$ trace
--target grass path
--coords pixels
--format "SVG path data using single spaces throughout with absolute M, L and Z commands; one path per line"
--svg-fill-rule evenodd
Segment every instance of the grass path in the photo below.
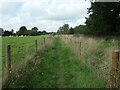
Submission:
M 26 74 L 26 73 L 21 77 L 17 80 L 16 78 L 16 82 L 11 83 L 9 86 L 10 87 L 16 87 L 39 88 L 93 88 L 98 87 L 96 88 L 103 87 L 103 85 L 100 80 L 99 82 L 98 80 L 94 74 L 94 72 L 89 68 L 90 67 L 80 63 L 81 62 L 77 60 L 75 56 L 65 45 L 59 38 L 55 38 L 54 45 L 43 53 L 38 53 L 40 56 L 41 57 L 36 60 L 38 64 L 32 67 L 28 66 L 26 70 L 27 70 L 27 77 Z M 24 77 L 26 76 L 26 78 Z

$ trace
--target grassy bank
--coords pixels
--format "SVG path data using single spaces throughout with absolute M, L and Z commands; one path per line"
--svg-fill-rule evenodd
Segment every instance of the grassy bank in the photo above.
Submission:
M 60 36 L 62 39 L 70 49 L 76 56 L 79 60 L 80 61 L 87 65 L 88 65 L 92 66 L 95 70 L 93 71 L 97 74 L 97 78 L 102 78 L 103 80 L 104 85 L 105 87 L 109 87 L 110 73 L 110 72 L 112 65 L 111 66 L 112 62 L 112 51 L 114 50 L 118 50 L 119 48 L 119 44 L 118 46 L 119 42 L 118 39 L 116 37 L 107 39 L 107 40 L 104 38 L 98 38 L 80 35 L 76 36 L 68 35 L 62 35 Z
M 94 74 L 94 68 L 91 67 L 91 66 L 84 64 L 77 59 L 74 53 L 72 53 L 60 39 L 61 38 L 56 38 L 52 46 L 43 50 L 44 51 L 39 51 L 36 57 L 36 59 L 28 63 L 26 67 L 21 71 L 25 73 L 18 73 L 17 77 L 14 77 L 14 80 L 10 83 L 8 87 L 21 88 L 25 87 L 30 88 L 95 88 L 104 87 L 104 84 L 102 83 L 102 79 L 97 78 L 96 74 Z

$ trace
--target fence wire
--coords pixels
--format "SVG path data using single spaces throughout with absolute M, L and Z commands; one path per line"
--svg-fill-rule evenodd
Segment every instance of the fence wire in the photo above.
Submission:
M 61 38 L 72 51 L 73 52 L 74 52 L 77 58 L 82 62 L 90 66 L 91 68 L 91 72 L 94 72 L 95 77 L 98 82 L 102 84 L 103 88 L 109 88 L 112 86 L 110 86 L 111 84 L 110 83 L 114 84 L 112 87 L 116 88 L 120 88 L 120 61 L 119 59 L 119 64 L 118 68 L 115 68 L 116 72 L 116 76 L 115 74 L 114 76 L 111 70 L 115 67 L 112 67 L 112 51 L 117 49 L 118 51 L 118 42 L 120 41 L 116 40 L 112 40 L 114 39 L 106 41 L 105 39 L 94 38 L 90 37 L 80 36 L 79 37 L 71 35 L 60 35 Z M 114 80 L 112 80 L 111 79 L 112 76 L 112 79 L 114 79 Z M 115 83 L 114 82 L 114 81 L 115 80 Z
M 1 72 L 0 73 L 2 72 L 2 75 L 1 74 L 2 78 L 2 83 L 6 82 L 6 81 L 8 77 L 8 73 L 14 73 L 14 76 L 17 77 L 18 77 L 18 74 L 17 73 L 21 70 L 22 66 L 23 66 L 27 65 L 25 64 L 28 63 L 28 60 L 32 60 L 32 59 L 37 53 L 37 51 L 43 51 L 41 50 L 45 49 L 51 45 L 52 45 L 53 39 L 55 39 L 51 36 L 47 37 L 32 37 L 32 40 L 29 39 L 29 41 L 27 37 L 25 37 L 24 36 L 24 40 L 22 39 L 23 37 L 12 37 L 9 39 L 10 41 L 7 40 L 9 42 L 4 41 L 7 39 L 5 38 L 3 41 L 3 45 L 4 45 L 2 49 L 3 49 L 2 56 L 2 62 L 3 64 L 1 68 L 2 68 Z M 7 67 L 8 65 L 6 61 L 7 61 L 6 58 L 7 57 L 6 54 L 7 48 L 5 47 L 9 44 L 11 46 L 10 55 L 10 60 L 11 66 L 10 64 L 11 71 L 7 73 L 6 71 L 8 70 Z M 0 78 L 1 81 L 1 77 L 0 76 Z M 17 38 L 17 42 L 16 40 Z M 37 40 L 37 44 L 36 42 Z M 1 85 L 1 82 L 0 83 Z

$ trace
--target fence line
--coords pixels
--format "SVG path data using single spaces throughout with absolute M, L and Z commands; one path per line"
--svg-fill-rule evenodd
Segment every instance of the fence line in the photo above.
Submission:
M 109 65 L 105 65 L 105 67 L 100 67 L 104 70 L 106 70 L 106 66 L 107 68 L 110 67 L 111 67 L 111 72 L 110 72 L 104 73 L 107 74 L 107 73 L 109 74 L 107 75 L 105 75 L 105 78 L 109 77 L 109 76 L 108 75 L 111 75 L 107 82 L 109 82 L 109 88 L 118 88 L 119 86 L 118 82 L 119 84 L 120 80 L 120 77 L 119 79 L 118 73 L 120 73 L 120 70 L 118 69 L 120 56 L 120 50 L 114 50 L 112 53 L 112 67 L 111 65 L 107 66 Z M 11 45 L 7 45 L 6 48 L 6 69 L 8 76 L 11 74 Z M 74 39 L 70 39 L 70 38 L 66 36 L 67 37 L 61 37 L 65 39 L 64 41 L 66 41 L 67 43 L 67 41 L 71 43 L 78 44 L 78 46 L 75 46 L 81 48 L 79 49 L 80 51 L 80 56 L 81 56 L 83 45 L 82 46 L 82 41 L 77 42 L 75 38 L 75 42 Z M 38 42 L 39 41 L 35 40 L 35 48 L 37 53 L 38 49 L 37 51 L 38 46 Z M 44 47 L 46 47 L 46 39 L 45 37 L 43 43 Z M 78 48 L 74 49 L 77 50 L 77 49 Z
M 117 88 L 119 87 L 120 89 L 120 71 L 118 66 L 120 66 L 119 62 L 120 52 L 119 50 L 114 50 L 112 54 L 111 52 L 111 56 L 113 57 L 109 58 L 106 58 L 106 54 L 105 52 L 103 56 L 102 56 L 102 64 L 99 64 L 99 62 L 101 59 L 101 58 L 99 58 L 100 53 L 98 56 L 93 56 L 95 55 L 94 54 L 97 55 L 96 53 L 97 52 L 99 53 L 99 51 L 99 49 L 96 49 L 99 47 L 95 47 L 93 46 L 94 49 L 92 50 L 98 50 L 98 51 L 93 52 L 92 52 L 93 54 L 87 54 L 90 52 L 88 52 L 89 50 L 88 51 L 89 47 L 91 50 L 91 44 L 92 46 L 94 42 L 94 40 L 92 44 L 91 38 L 88 38 L 87 41 L 84 41 L 84 39 L 82 39 L 82 37 L 76 39 L 76 37 L 72 36 L 61 35 L 61 39 L 65 42 L 76 55 L 78 55 L 78 51 L 80 53 L 79 56 L 80 56 L 80 60 L 83 59 L 87 59 L 86 58 L 86 55 L 92 55 L 89 57 L 87 56 L 90 59 L 87 61 L 86 62 L 83 60 L 83 62 L 87 63 L 85 64 L 89 64 L 96 69 L 96 72 L 100 71 L 99 72 L 101 73 L 97 73 L 97 78 L 103 77 L 102 78 L 104 81 L 104 86 L 106 87 L 113 88 Z M 96 59 L 98 59 L 98 63 L 96 63 Z M 107 61 L 105 60 L 108 59 Z M 86 44 L 86 48 L 85 46 Z M 81 54 L 82 52 L 82 56 Z M 86 37 L 85 38 L 86 40 Z M 78 41 L 80 42 L 77 42 Z
M 11 47 L 12 49 L 11 45 L 7 45 L 6 48 L 6 68 L 7 76 L 10 76 L 12 68 L 11 67 Z M 38 40 L 35 40 L 34 44 L 35 46 L 35 51 L 37 54 L 38 48 Z M 46 43 L 47 39 L 45 38 L 43 38 L 43 46 L 46 47 L 46 45 L 47 41 Z M 49 39 L 52 39 L 52 38 L 49 37 Z M 50 40 L 50 41 L 51 41 L 52 40 Z

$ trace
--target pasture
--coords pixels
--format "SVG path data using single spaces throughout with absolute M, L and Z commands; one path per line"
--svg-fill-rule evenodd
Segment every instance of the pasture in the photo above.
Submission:
M 6 64 L 6 47 L 8 44 L 11 45 L 11 65 L 12 65 L 11 67 L 15 69 L 18 67 L 23 66 L 21 65 L 27 61 L 24 60 L 27 60 L 26 57 L 30 57 L 28 59 L 35 54 L 35 40 L 39 41 L 38 42 L 38 45 L 42 45 L 43 41 L 45 37 L 49 37 L 47 36 L 29 36 L 25 37 L 2 37 L 2 68 L 3 74 L 4 74 L 6 70 L 5 66 L 6 66 L 5 62 Z
M 14 67 L 19 71 L 16 73 L 12 73 L 11 79 L 9 84 L 7 84 L 3 87 L 26 88 L 108 88 L 110 83 L 110 79 L 112 64 L 112 51 L 114 50 L 118 50 L 118 40 L 114 38 L 107 40 L 103 38 L 98 38 L 88 37 L 80 35 L 81 36 L 67 35 L 63 35 L 57 36 L 57 34 L 54 38 L 53 36 L 52 39 L 48 38 L 48 40 L 46 40 L 45 44 L 43 43 L 44 37 L 48 37 L 48 36 L 23 37 L 10 37 L 12 38 L 7 37 L 3 38 L 3 60 L 3 73 L 5 70 L 5 46 L 8 44 L 12 45 L 11 52 L 12 67 L 14 71 Z M 35 40 L 39 40 L 38 41 L 39 48 L 37 53 L 35 53 Z M 119 76 L 114 76 L 116 77 L 118 81 L 116 87 L 118 87 L 120 83 L 118 82 L 120 81 Z M 18 67 L 22 67 L 19 70 Z M 120 73 L 119 70 L 118 73 Z

